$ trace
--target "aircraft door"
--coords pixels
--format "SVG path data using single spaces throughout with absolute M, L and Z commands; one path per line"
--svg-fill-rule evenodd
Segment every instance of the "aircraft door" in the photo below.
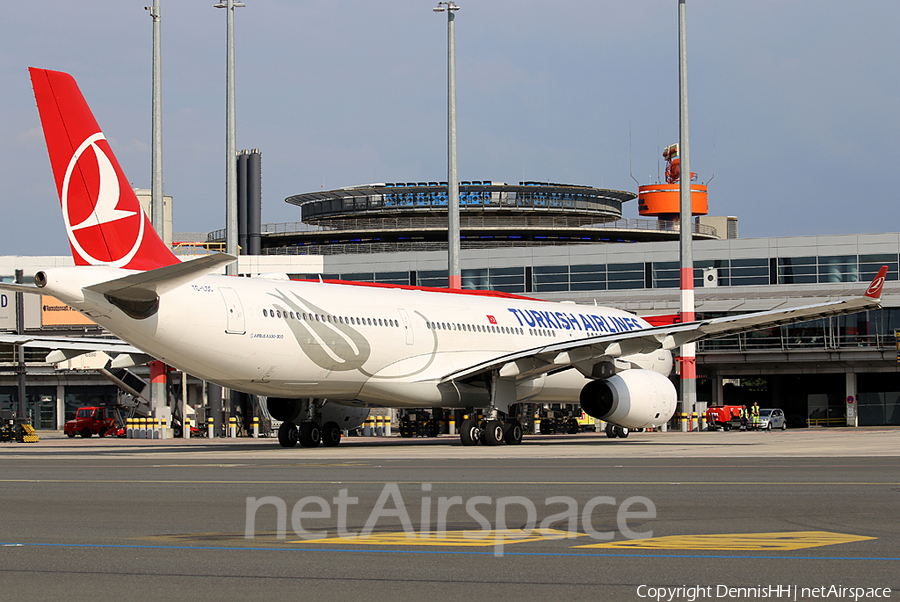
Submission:
M 224 300 L 226 308 L 226 333 L 231 334 L 246 334 L 243 309 L 239 298 L 234 289 L 229 287 L 220 287 L 220 291 Z
M 405 309 L 398 308 L 398 312 L 401 317 L 401 322 L 405 331 L 406 341 L 407 345 L 414 345 L 414 335 L 411 321 Z

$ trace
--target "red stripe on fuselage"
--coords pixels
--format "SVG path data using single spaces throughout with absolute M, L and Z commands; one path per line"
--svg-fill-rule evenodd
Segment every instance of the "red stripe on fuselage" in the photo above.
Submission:
M 385 283 L 376 283 L 336 280 L 322 280 L 321 283 L 381 288 L 389 288 L 430 292 L 498 298 L 513 299 L 532 301 L 544 301 L 540 299 L 531 298 L 515 294 L 484 290 L 451 289 L 447 288 L 414 286 Z M 308 282 L 321 282 L 318 280 L 299 279 L 293 281 Z

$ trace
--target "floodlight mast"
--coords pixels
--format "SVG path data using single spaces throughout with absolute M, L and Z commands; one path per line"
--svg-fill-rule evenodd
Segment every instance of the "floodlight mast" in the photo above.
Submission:
M 167 239 L 165 226 L 162 154 L 161 82 L 161 17 L 159 0 L 153 0 L 153 5 L 145 8 L 150 14 L 153 23 L 152 62 L 151 159 L 151 199 L 150 208 L 151 224 L 153 228 L 166 244 L 171 244 L 171 236 Z M 153 417 L 157 417 L 159 409 L 166 404 L 166 365 L 162 362 L 154 361 L 149 363 L 151 374 L 150 402 Z
M 226 253 L 238 256 L 237 182 L 236 165 L 237 158 L 236 145 L 234 63 L 234 8 L 245 7 L 245 3 L 232 0 L 227 0 L 214 5 L 214 7 L 227 9 L 226 26 Z M 234 262 L 226 266 L 226 274 L 237 275 L 237 264 Z
M 692 221 L 692 203 L 688 108 L 688 97 L 685 0 L 678 0 L 679 91 L 679 114 L 680 134 L 679 145 L 680 167 L 680 261 L 681 309 L 681 322 L 689 322 L 695 319 L 694 285 L 692 247 L 693 226 Z M 681 381 L 682 411 L 691 422 L 682 419 L 682 431 L 689 430 L 693 427 L 693 416 L 696 405 L 696 343 L 689 343 L 681 347 Z
M 171 244 L 171 240 L 166 240 L 164 221 L 164 202 L 162 154 L 161 82 L 161 17 L 159 0 L 153 0 L 153 5 L 144 8 L 149 12 L 153 22 L 152 33 L 152 97 L 151 126 L 152 133 L 151 150 L 151 202 L 150 206 L 151 224 L 154 229 L 167 244 Z
M 459 10 L 459 6 L 452 1 L 447 2 L 441 1 L 432 11 L 439 13 L 447 11 L 448 17 L 448 286 L 452 289 L 461 289 L 460 248 L 459 184 L 458 179 L 457 148 L 455 40 L 455 12 Z

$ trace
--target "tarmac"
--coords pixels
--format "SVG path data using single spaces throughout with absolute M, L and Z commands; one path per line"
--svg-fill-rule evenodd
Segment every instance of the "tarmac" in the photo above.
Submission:
M 0 503 L 6 519 L 0 527 L 0 599 L 244 600 L 260 597 L 362 599 L 373 602 L 428 598 L 436 600 L 672 600 L 814 600 L 830 588 L 862 588 L 863 596 L 829 595 L 841 599 L 900 598 L 900 427 L 803 429 L 774 432 L 635 433 L 623 440 L 596 434 L 527 436 L 521 446 L 463 447 L 455 436 L 423 439 L 348 437 L 337 448 L 281 448 L 275 438 L 145 440 L 76 438 L 42 432 L 38 444 L 0 444 Z
M 270 458 L 280 458 L 288 454 L 310 459 L 399 458 L 433 457 L 467 459 L 475 457 L 494 458 L 534 458 L 557 457 L 601 458 L 610 457 L 633 458 L 693 457 L 839 457 L 900 456 L 900 427 L 823 427 L 780 431 L 739 431 L 651 432 L 633 433 L 626 439 L 610 439 L 603 433 L 583 433 L 576 435 L 526 435 L 521 446 L 463 447 L 456 436 L 442 435 L 436 438 L 366 437 L 345 437 L 339 446 L 332 448 L 281 448 L 274 437 L 205 438 L 152 440 L 104 438 L 67 438 L 59 431 L 38 431 L 42 441 L 36 444 L 0 444 L 0 453 L 31 454 L 47 457 L 57 453 L 70 457 L 82 451 L 87 454 L 102 453 L 107 456 L 120 450 L 131 458 L 144 453 L 159 457 L 173 454 L 181 456 L 189 449 L 200 456 Z

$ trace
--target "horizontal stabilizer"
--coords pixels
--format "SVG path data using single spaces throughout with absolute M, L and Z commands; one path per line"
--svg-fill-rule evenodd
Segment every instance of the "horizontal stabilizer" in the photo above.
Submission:
M 194 280 L 236 260 L 234 256 L 224 253 L 218 253 L 189 261 L 129 275 L 124 277 L 90 286 L 84 289 L 107 296 L 128 299 L 145 299 L 151 296 L 157 296 Z
M 28 294 L 46 294 L 41 289 L 32 284 L 26 284 L 6 283 L 0 282 L 0 290 L 4 290 L 14 292 L 20 292 Z

